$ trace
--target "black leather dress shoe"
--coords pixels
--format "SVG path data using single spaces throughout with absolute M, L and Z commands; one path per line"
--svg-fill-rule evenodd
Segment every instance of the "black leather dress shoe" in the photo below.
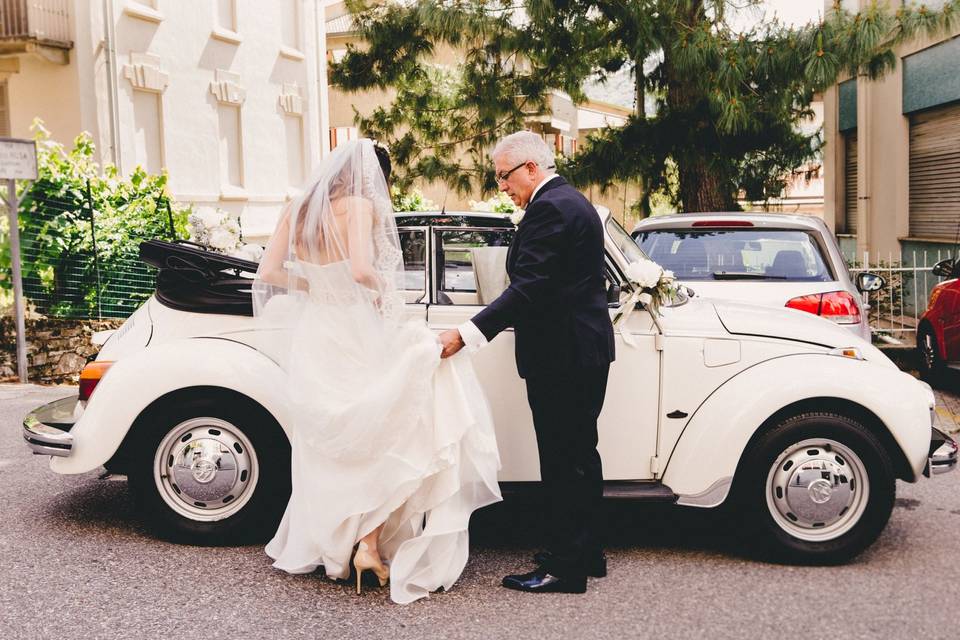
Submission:
M 607 576 L 607 563 L 606 558 L 602 553 L 593 560 L 587 563 L 586 572 L 588 576 L 600 578 Z M 541 566 L 545 565 L 549 565 L 554 555 L 549 551 L 541 551 L 534 554 L 533 559 L 536 564 Z
M 533 593 L 586 593 L 586 577 L 577 577 L 560 578 L 548 573 L 545 569 L 539 568 L 534 571 L 526 574 L 510 575 L 503 578 L 502 585 L 507 588 L 515 590 Z

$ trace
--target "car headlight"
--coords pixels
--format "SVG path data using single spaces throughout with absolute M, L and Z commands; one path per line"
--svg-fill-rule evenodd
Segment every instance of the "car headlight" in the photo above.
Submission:
M 859 360 L 866 360 L 859 348 L 853 347 L 841 347 L 832 349 L 827 352 L 830 355 Z

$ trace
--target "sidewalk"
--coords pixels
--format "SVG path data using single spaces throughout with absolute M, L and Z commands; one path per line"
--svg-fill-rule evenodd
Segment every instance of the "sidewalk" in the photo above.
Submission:
M 950 391 L 935 389 L 934 392 L 937 404 L 935 410 L 934 421 L 934 425 L 941 430 L 949 434 L 957 433 L 960 429 L 960 394 Z

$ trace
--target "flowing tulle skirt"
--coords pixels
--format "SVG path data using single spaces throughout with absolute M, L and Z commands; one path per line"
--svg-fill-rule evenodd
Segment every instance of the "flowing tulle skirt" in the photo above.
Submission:
M 501 499 L 497 482 L 499 460 L 490 411 L 468 355 L 462 353 L 441 362 L 439 344 L 423 324 L 410 323 L 389 331 L 347 308 L 316 304 L 315 313 L 304 314 L 292 332 L 287 386 L 294 419 L 292 438 L 292 494 L 278 530 L 265 549 L 277 568 L 292 573 L 309 573 L 322 565 L 328 577 L 345 578 L 350 574 L 350 557 L 357 541 L 382 523 L 380 554 L 390 565 L 390 595 L 398 603 L 409 603 L 442 587 L 449 589 L 459 577 L 468 559 L 468 522 L 473 511 Z

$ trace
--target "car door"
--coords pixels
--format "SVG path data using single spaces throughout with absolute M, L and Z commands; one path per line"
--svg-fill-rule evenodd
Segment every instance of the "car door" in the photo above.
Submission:
M 951 362 L 960 361 L 960 280 L 956 280 L 945 289 L 941 295 L 944 299 L 942 303 L 944 311 L 942 315 L 944 343 L 946 359 Z
M 470 319 L 505 288 L 506 278 L 505 264 L 506 252 L 514 232 L 511 228 L 490 229 L 463 227 L 434 228 L 432 235 L 431 266 L 432 301 L 427 310 L 428 325 L 437 333 L 457 326 Z M 513 330 L 508 328 L 472 357 L 474 367 L 488 398 L 493 415 L 501 461 L 500 481 L 505 482 L 538 481 L 539 477 L 538 455 L 530 411 L 526 398 L 525 383 L 518 376 L 515 363 Z M 500 286 L 483 287 L 489 282 L 499 282 Z M 481 265 L 489 265 L 488 274 Z
M 637 480 L 653 478 L 650 461 L 656 450 L 656 422 L 659 385 L 659 360 L 652 322 L 640 312 L 630 318 L 625 328 L 634 336 L 636 347 L 627 347 L 617 329 L 617 359 L 612 365 L 604 407 L 599 420 L 599 446 L 606 480 Z M 505 268 L 506 246 L 512 233 L 510 229 L 435 228 L 433 232 L 431 258 L 433 299 L 427 312 L 429 326 L 437 332 L 456 327 L 473 317 L 506 286 Z M 517 374 L 514 351 L 514 331 L 508 328 L 472 357 L 474 365 L 492 408 L 502 465 L 500 476 L 502 482 L 536 481 L 540 479 L 537 446 L 524 382 Z
M 616 357 L 611 365 L 604 405 L 599 421 L 599 449 L 603 462 L 604 478 L 608 480 L 647 480 L 656 478 L 659 470 L 655 461 L 658 441 L 658 420 L 662 368 L 659 332 L 649 313 L 643 309 L 636 309 L 625 321 L 614 325 Z M 621 279 L 611 267 L 607 274 L 608 281 Z M 618 305 L 611 305 L 610 312 L 612 321 L 618 312 Z

